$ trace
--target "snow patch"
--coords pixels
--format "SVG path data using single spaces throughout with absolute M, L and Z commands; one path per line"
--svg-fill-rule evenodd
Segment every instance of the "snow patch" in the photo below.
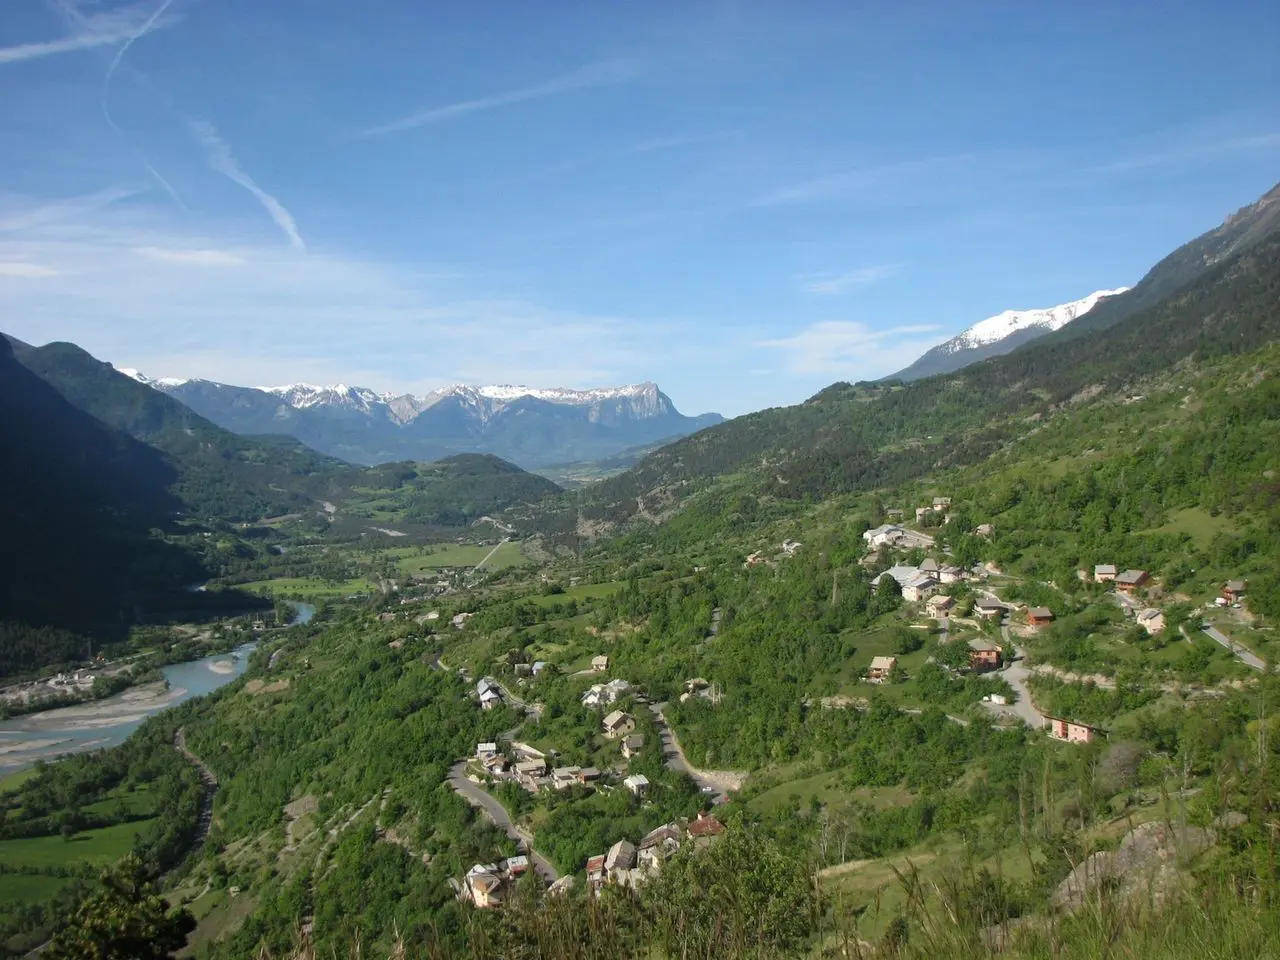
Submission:
M 1079 300 L 1048 308 L 1024 310 L 1008 310 L 979 322 L 940 347 L 945 352 L 955 352 L 987 345 L 1004 339 L 1022 330 L 1034 327 L 1041 327 L 1050 332 L 1059 329 L 1093 309 L 1102 299 L 1126 292 L 1130 288 L 1122 287 L 1117 289 L 1097 291 Z

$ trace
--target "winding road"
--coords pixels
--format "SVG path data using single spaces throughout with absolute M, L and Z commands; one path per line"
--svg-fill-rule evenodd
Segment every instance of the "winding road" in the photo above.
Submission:
M 729 771 L 702 771 L 690 765 L 679 742 L 666 720 L 662 710 L 665 704 L 651 704 L 650 708 L 661 740 L 665 765 L 671 770 L 688 775 L 703 791 L 715 794 L 718 798 L 724 796 L 728 791 L 739 789 L 746 774 Z
M 1012 656 L 998 675 L 1008 682 L 1018 696 L 1014 704 L 1002 705 L 984 701 L 984 707 L 998 715 L 1016 715 L 1029 727 L 1038 728 L 1044 726 L 1046 718 L 1035 709 L 1027 682 L 1032 670 L 1027 666 L 1025 651 L 1014 644 L 1010 632 L 1007 608 L 1000 627 L 1002 643 L 1006 651 L 1012 651 Z M 994 594 L 987 594 L 998 599 Z
M 1202 627 L 1203 632 L 1230 652 L 1249 667 L 1264 672 L 1266 668 L 1263 660 L 1242 646 L 1236 643 L 1211 624 L 1206 623 Z
M 505 807 L 495 798 L 466 776 L 466 760 L 454 764 L 449 773 L 448 781 L 452 789 L 474 807 L 480 809 L 498 828 L 503 830 L 509 838 L 523 844 L 537 873 L 548 883 L 554 882 L 560 876 L 553 864 L 533 849 L 533 836 L 513 823 Z
M 197 850 L 204 842 L 211 828 L 213 800 L 218 786 L 217 777 L 209 767 L 187 747 L 185 739 L 185 727 L 180 727 L 175 731 L 173 745 L 196 769 L 202 781 L 203 787 L 203 795 L 197 829 L 190 852 Z

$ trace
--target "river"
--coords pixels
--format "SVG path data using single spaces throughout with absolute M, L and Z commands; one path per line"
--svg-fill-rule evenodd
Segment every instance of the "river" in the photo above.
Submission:
M 142 685 L 105 699 L 31 714 L 0 723 L 0 778 L 27 767 L 39 759 L 47 760 L 64 754 L 119 745 L 147 718 L 165 709 L 214 691 L 241 676 L 247 667 L 249 656 L 258 645 L 256 641 L 242 645 L 231 652 L 216 654 L 194 661 L 171 665 L 161 668 L 168 687 L 159 683 Z M 306 624 L 313 618 L 317 609 L 311 604 L 295 602 L 296 614 L 290 625 Z

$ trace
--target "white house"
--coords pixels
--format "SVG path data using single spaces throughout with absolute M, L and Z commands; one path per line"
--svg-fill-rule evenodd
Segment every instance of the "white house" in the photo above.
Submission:
M 650 785 L 646 777 L 641 774 L 635 774 L 627 777 L 623 780 L 623 784 L 634 796 L 641 797 L 646 793 Z

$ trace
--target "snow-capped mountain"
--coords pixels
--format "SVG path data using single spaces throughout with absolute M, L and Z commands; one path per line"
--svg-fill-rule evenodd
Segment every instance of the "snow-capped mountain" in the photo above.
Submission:
M 1096 291 L 1081 299 L 1053 307 L 1022 310 L 1007 310 L 978 322 L 951 339 L 929 350 L 910 366 L 888 378 L 906 381 L 954 371 L 984 359 L 1005 354 L 1034 339 L 1058 330 L 1092 310 L 1103 299 L 1128 292 L 1127 286 L 1115 289 Z
M 505 385 L 470 386 L 456 383 L 421 396 L 392 394 L 346 384 L 323 386 L 302 383 L 279 386 L 248 388 L 195 379 L 149 378 L 134 370 L 121 371 L 175 398 L 222 427 L 243 434 L 289 434 L 320 451 L 355 462 L 374 463 L 401 460 L 431 460 L 461 452 L 490 452 L 526 467 L 604 458 L 633 447 L 687 434 L 722 420 L 716 413 L 686 418 L 654 382 L 582 390 Z

